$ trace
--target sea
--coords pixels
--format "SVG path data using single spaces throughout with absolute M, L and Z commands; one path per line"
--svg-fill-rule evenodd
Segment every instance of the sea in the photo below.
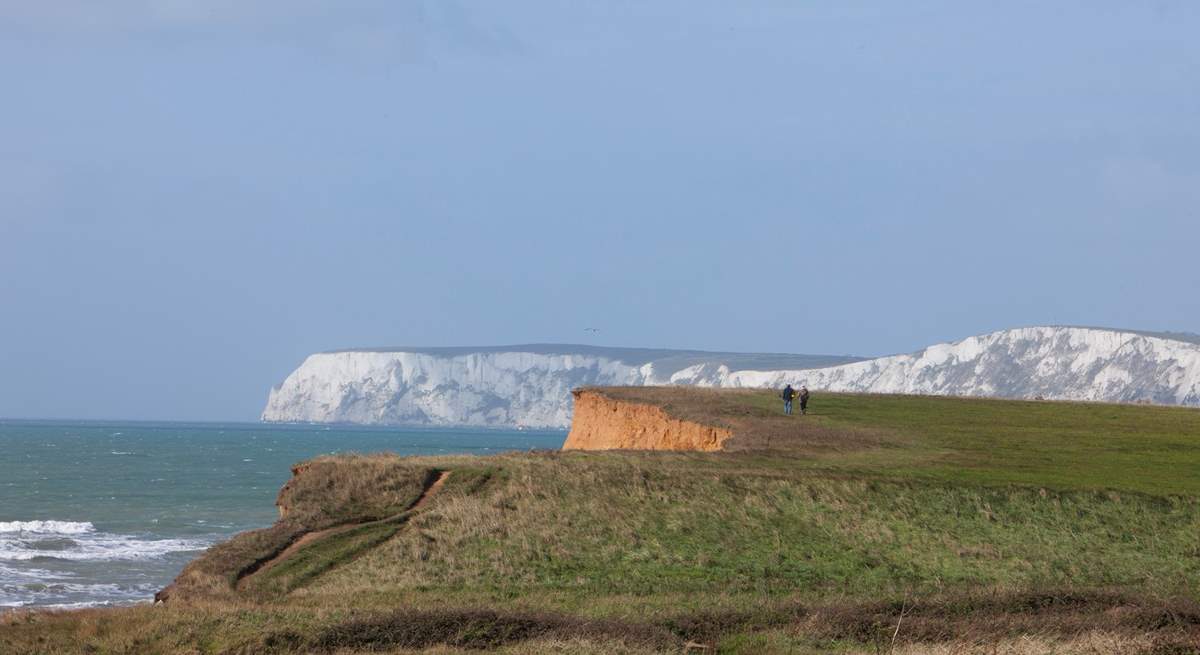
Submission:
M 76 608 L 146 602 L 204 549 L 241 531 L 269 526 L 278 518 L 274 501 L 293 464 L 322 454 L 392 452 L 403 455 L 480 454 L 560 448 L 566 436 L 562 431 L 402 428 L 227 423 L 88 422 L 0 420 L 0 609 L 26 607 Z

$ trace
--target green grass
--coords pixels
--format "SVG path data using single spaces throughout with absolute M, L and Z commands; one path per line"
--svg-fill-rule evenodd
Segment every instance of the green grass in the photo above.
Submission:
M 1197 652 L 1200 635 L 1200 411 L 1138 406 L 824 394 L 814 395 L 809 416 L 784 417 L 771 393 L 617 389 L 614 396 L 661 405 L 674 416 L 732 427 L 740 453 L 544 452 L 482 457 L 401 458 L 388 456 L 323 458 L 280 493 L 290 517 L 272 531 L 241 536 L 190 565 L 170 606 L 56 616 L 0 625 L 0 651 L 66 653 L 87 642 L 94 652 L 417 652 L 440 643 L 443 654 L 486 647 L 505 652 L 679 652 L 687 640 L 700 640 L 716 652 L 939 652 Z M 443 488 L 403 522 L 367 524 L 318 540 L 234 590 L 236 574 L 301 531 L 393 515 L 415 499 L 434 471 L 451 471 Z M 891 641 L 900 616 L 907 628 Z
M 757 465 L 751 458 L 666 454 L 573 453 L 537 458 L 523 456 L 497 459 L 511 474 L 510 482 L 480 496 L 449 497 L 393 540 L 312 586 L 310 595 L 339 595 L 355 590 L 401 594 L 434 592 L 482 598 L 511 598 L 554 591 L 561 595 L 544 609 L 580 609 L 597 596 L 722 595 L 803 597 L 897 595 L 986 586 L 1029 589 L 1072 585 L 1153 587 L 1183 592 L 1200 585 L 1200 502 L 1191 497 L 954 484 L 938 480 L 898 481 L 829 475 L 799 467 Z
M 781 401 L 770 391 L 718 391 L 681 388 L 628 388 L 602 389 L 612 397 L 661 405 L 674 415 L 704 423 L 723 425 L 735 429 L 734 447 L 800 457 L 799 466 L 903 480 L 921 479 L 972 485 L 1018 484 L 1063 489 L 1108 490 L 1164 494 L 1200 494 L 1200 410 L 1192 408 L 1094 403 L 1075 403 L 916 396 L 818 393 L 813 396 L 807 416 L 783 417 Z
M 328 536 L 301 549 L 293 556 L 251 578 L 246 590 L 269 596 L 279 596 L 306 585 L 328 571 L 351 562 L 357 557 L 382 544 L 395 535 L 409 517 L 403 516 L 359 526 Z
M 881 474 L 896 478 L 921 478 L 972 485 L 1018 484 L 1069 489 L 1104 489 L 1160 494 L 1200 494 L 1200 411 L 1194 409 L 1089 403 L 1059 403 L 925 397 L 837 395 L 816 396 L 808 416 L 796 417 L 834 427 L 851 427 L 884 430 L 902 437 L 895 448 L 840 457 L 832 462 L 864 473 Z M 767 409 L 772 399 L 755 396 L 755 405 Z

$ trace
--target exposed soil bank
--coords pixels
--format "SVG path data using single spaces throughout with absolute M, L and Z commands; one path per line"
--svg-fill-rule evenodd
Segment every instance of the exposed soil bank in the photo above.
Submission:
M 574 415 L 571 430 L 562 449 L 597 450 L 622 449 L 716 451 L 723 449 L 725 444 L 733 435 L 732 430 L 674 418 L 657 406 L 614 399 L 595 389 L 578 389 L 574 391 Z

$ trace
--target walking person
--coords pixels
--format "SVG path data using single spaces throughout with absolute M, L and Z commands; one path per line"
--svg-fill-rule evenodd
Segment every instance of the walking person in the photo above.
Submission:
M 796 397 L 797 393 L 789 383 L 780 394 L 784 402 L 784 414 L 789 416 L 792 415 L 792 409 L 793 399 Z
M 802 386 L 798 395 L 800 403 L 800 408 L 802 416 L 808 412 L 806 412 L 808 401 L 810 396 L 809 391 L 806 386 Z

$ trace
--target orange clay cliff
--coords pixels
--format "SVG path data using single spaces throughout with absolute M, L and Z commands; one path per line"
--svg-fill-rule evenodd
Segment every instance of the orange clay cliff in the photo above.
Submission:
M 594 389 L 578 389 L 572 392 L 574 396 L 574 413 L 571 430 L 563 446 L 564 450 L 598 450 L 621 449 L 712 451 L 722 450 L 726 441 L 734 435 L 730 430 L 673 418 L 657 406 L 613 399 Z

